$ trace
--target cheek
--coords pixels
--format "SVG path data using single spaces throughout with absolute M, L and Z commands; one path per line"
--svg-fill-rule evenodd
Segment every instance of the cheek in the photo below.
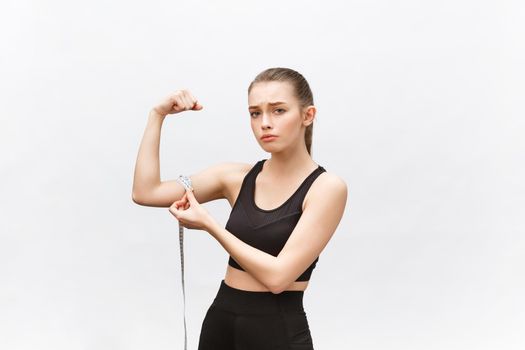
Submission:
M 292 138 L 295 137 L 300 134 L 300 130 L 301 130 L 300 126 L 297 121 L 293 120 L 289 120 L 282 124 L 282 129 L 288 137 Z
M 256 126 L 253 120 L 250 120 L 250 126 L 252 130 L 253 133 L 256 134 Z

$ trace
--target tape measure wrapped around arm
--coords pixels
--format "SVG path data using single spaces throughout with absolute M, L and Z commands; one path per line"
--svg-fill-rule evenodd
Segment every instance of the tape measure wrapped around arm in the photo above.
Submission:
M 183 290 L 184 316 L 184 329 L 185 333 L 184 346 L 184 350 L 187 350 L 187 333 L 186 320 L 185 313 L 186 315 L 185 298 L 184 272 L 184 259 L 183 238 L 184 234 L 183 230 L 184 228 L 179 221 L 179 236 L 180 248 L 181 268 L 182 290 Z M 183 175 L 179 175 L 179 176 L 176 180 L 183 185 L 186 190 L 193 190 L 191 183 L 191 179 L 188 177 Z

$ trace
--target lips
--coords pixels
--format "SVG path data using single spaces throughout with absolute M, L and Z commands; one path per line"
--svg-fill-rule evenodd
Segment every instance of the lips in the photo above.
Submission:
M 269 134 L 265 134 L 267 135 L 263 135 L 261 138 L 261 140 L 263 140 L 268 137 L 277 137 L 277 135 Z

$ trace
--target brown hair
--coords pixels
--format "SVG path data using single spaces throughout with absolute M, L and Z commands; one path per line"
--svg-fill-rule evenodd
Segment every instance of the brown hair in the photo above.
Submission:
M 307 106 L 314 104 L 313 95 L 309 85 L 305 78 L 298 72 L 289 68 L 276 67 L 272 68 L 269 68 L 258 74 L 248 87 L 248 95 L 255 83 L 262 82 L 277 81 L 288 82 L 292 85 L 295 95 L 299 101 L 301 109 Z M 313 128 L 313 122 L 310 125 L 306 127 L 305 134 L 305 143 L 309 154 L 311 155 L 311 151 Z

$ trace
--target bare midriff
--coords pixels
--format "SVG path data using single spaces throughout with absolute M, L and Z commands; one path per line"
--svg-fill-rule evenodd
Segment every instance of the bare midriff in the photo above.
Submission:
M 227 269 L 224 280 L 227 285 L 237 289 L 245 290 L 250 291 L 270 291 L 267 287 L 254 278 L 248 273 L 246 271 L 240 270 L 229 265 L 227 265 Z M 285 290 L 294 290 L 303 291 L 307 288 L 309 281 L 295 281 Z

